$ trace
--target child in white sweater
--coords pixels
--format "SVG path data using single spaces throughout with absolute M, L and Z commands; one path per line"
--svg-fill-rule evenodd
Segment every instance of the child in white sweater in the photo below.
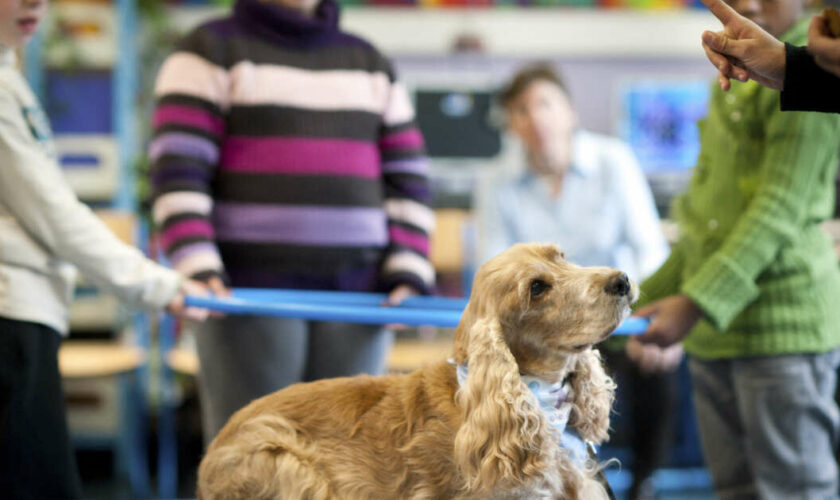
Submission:
M 78 498 L 81 493 L 72 451 L 69 445 L 57 357 L 60 340 L 68 331 L 68 312 L 77 268 L 90 281 L 133 306 L 155 309 L 164 308 L 173 313 L 202 318 L 207 311 L 184 309 L 185 293 L 204 294 L 204 285 L 182 279 L 180 275 L 147 259 L 140 251 L 121 242 L 70 190 L 56 161 L 49 125 L 34 95 L 16 67 L 15 49 L 21 48 L 31 38 L 45 14 L 46 0 L 0 0 L 0 489 L 4 498 Z

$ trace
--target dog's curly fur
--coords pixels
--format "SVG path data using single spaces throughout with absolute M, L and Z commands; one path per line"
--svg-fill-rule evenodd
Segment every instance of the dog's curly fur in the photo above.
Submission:
M 571 377 L 573 406 L 570 422 L 584 439 L 600 443 L 606 439 L 615 384 L 605 373 L 593 344 L 603 340 L 626 316 L 637 292 L 634 284 L 628 294 L 609 293 L 608 284 L 620 273 L 609 268 L 582 268 L 566 262 L 558 248 L 552 245 L 517 245 L 483 265 L 476 276 L 472 295 L 456 332 L 453 360 L 469 366 L 467 382 L 459 389 L 454 365 L 443 360 L 407 375 L 341 378 L 295 385 L 255 401 L 235 414 L 210 446 L 199 468 L 198 492 L 201 499 L 347 499 L 552 498 L 593 500 L 606 497 L 605 491 L 593 478 L 597 463 L 579 469 L 557 442 L 558 437 L 519 375 L 534 375 L 553 382 Z M 533 286 L 538 280 L 548 287 Z

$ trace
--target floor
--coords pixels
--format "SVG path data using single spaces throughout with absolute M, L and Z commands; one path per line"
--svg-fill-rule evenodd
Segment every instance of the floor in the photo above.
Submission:
M 710 482 L 707 472 L 701 468 L 691 468 L 687 469 L 663 469 L 657 472 L 654 477 L 655 499 L 660 500 L 711 500 L 715 498 L 710 487 Z M 632 479 L 631 474 L 625 471 L 617 470 L 607 470 L 607 478 L 613 489 L 617 500 L 626 500 L 626 492 Z

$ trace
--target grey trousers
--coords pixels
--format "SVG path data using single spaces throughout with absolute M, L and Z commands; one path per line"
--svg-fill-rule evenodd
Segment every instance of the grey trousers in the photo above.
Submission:
M 209 444 L 234 412 L 256 399 L 298 382 L 365 373 L 376 375 L 384 372 L 387 355 L 393 341 L 393 333 L 378 326 L 343 323 L 313 322 L 295 319 L 249 316 L 226 316 L 190 325 L 194 332 L 200 363 L 198 380 L 205 446 Z
M 689 366 L 692 376 L 694 402 L 705 462 L 712 477 L 716 494 L 721 500 L 750 499 L 777 500 L 821 500 L 838 499 L 838 469 L 835 455 L 840 429 L 840 414 L 834 399 L 840 350 L 825 353 L 704 361 L 691 358 Z

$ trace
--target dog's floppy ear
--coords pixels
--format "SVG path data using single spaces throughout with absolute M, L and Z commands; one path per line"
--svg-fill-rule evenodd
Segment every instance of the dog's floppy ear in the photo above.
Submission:
M 598 351 L 590 349 L 579 355 L 574 377 L 572 381 L 573 400 L 572 411 L 569 424 L 574 426 L 583 439 L 599 444 L 608 438 L 609 416 L 612 405 L 616 386 L 614 382 L 605 372 Z
M 455 396 L 462 413 L 462 424 L 455 437 L 455 460 L 470 493 L 487 492 L 496 487 L 515 487 L 532 478 L 543 475 L 547 462 L 544 444 L 548 438 L 547 423 L 540 412 L 537 401 L 521 380 L 516 362 L 503 339 L 498 318 L 475 320 L 467 333 L 469 340 L 467 350 L 468 375 L 466 382 Z

